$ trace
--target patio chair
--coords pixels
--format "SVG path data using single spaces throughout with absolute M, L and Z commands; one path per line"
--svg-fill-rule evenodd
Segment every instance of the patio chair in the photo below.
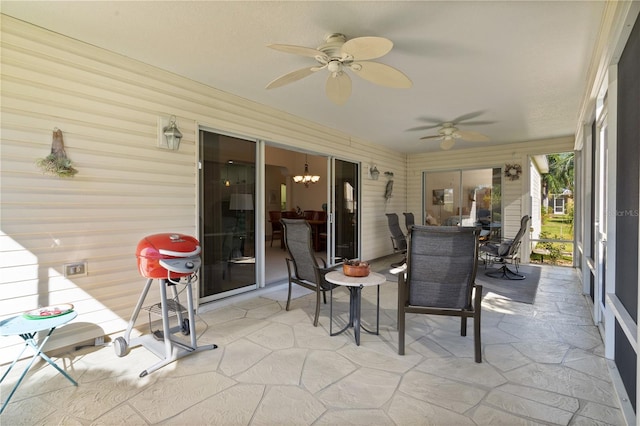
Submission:
M 527 229 L 530 217 L 526 215 L 521 218 L 521 224 L 516 236 L 512 239 L 505 240 L 499 243 L 488 243 L 480 246 L 480 253 L 484 256 L 485 264 L 485 269 L 489 266 L 495 264 L 501 264 L 500 268 L 490 270 L 485 272 L 485 275 L 495 278 L 499 278 L 515 280 L 522 280 L 527 277 L 519 273 L 519 250 L 522 238 Z M 508 267 L 509 263 L 515 267 L 515 272 Z
M 286 259 L 289 283 L 286 310 L 290 309 L 292 285 L 294 283 L 313 291 L 316 293 L 316 306 L 313 324 L 317 326 L 319 317 L 320 307 L 320 296 L 322 292 L 323 301 L 326 305 L 326 292 L 331 290 L 333 285 L 325 280 L 325 275 L 329 272 L 335 269 L 336 266 L 328 268 L 324 259 L 316 257 L 314 251 L 311 226 L 303 219 L 285 219 L 281 219 L 284 230 L 284 236 L 289 256 Z M 318 260 L 321 261 L 322 267 L 318 265 Z
M 475 362 L 482 363 L 480 330 L 481 322 L 481 310 L 482 286 L 475 284 L 478 259 L 478 229 L 469 227 L 451 227 L 413 226 L 409 232 L 406 274 L 398 274 L 398 320 L 399 342 L 398 351 L 401 356 L 405 354 L 405 337 L 406 315 L 410 313 L 436 315 L 456 316 L 461 318 L 461 336 L 467 336 L 467 318 L 473 318 L 474 332 Z
M 415 220 L 414 215 L 412 212 L 403 212 L 403 214 L 405 217 L 405 226 L 407 230 L 407 236 L 409 232 L 410 231 L 410 227 L 414 225 L 415 224 Z
M 393 248 L 394 253 L 406 253 L 407 249 L 407 242 L 406 237 L 401 228 L 400 228 L 398 216 L 396 213 L 387 213 L 386 215 L 388 219 L 388 224 L 391 235 L 390 237 L 392 242 Z M 406 256 L 401 262 L 393 263 L 391 266 L 395 268 L 403 265 L 406 260 Z

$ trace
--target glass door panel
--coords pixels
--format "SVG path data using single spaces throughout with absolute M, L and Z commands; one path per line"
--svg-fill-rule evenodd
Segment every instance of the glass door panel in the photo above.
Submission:
M 438 225 L 453 226 L 460 225 L 460 171 L 454 170 L 455 171 L 433 172 L 426 173 L 426 180 L 424 201 L 426 218 L 425 223 L 433 225 Z
M 345 258 L 350 259 L 358 258 L 360 253 L 359 246 L 358 206 L 359 194 L 359 169 L 358 164 L 342 160 L 334 159 L 333 164 L 332 212 L 333 220 L 331 225 L 333 230 L 331 236 L 333 244 L 331 257 L 338 261 Z
M 256 143 L 206 131 L 201 131 L 200 139 L 201 147 L 201 234 L 200 238 L 203 254 L 203 263 L 200 275 L 200 297 L 202 301 L 213 300 L 256 288 L 255 249 L 255 205 Z
M 488 237 L 499 239 L 501 234 L 501 168 L 488 168 L 473 170 L 455 170 L 439 172 L 429 172 L 425 174 L 425 187 L 424 202 L 426 213 L 425 224 L 451 226 L 481 226 Z

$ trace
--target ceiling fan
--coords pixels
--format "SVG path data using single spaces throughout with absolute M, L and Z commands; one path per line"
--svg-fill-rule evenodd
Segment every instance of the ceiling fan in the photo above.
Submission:
M 338 33 L 327 35 L 324 43 L 316 49 L 300 46 L 276 44 L 271 44 L 267 47 L 280 51 L 313 58 L 317 61 L 317 65 L 306 67 L 286 74 L 275 79 L 266 86 L 267 89 L 277 88 L 301 79 L 323 69 L 327 69 L 329 73 L 325 90 L 327 97 L 333 102 L 339 105 L 343 105 L 351 95 L 352 85 L 351 79 L 345 70 L 348 69 L 357 75 L 375 84 L 393 88 L 408 88 L 412 86 L 411 80 L 404 74 L 391 66 L 368 60 L 379 58 L 387 54 L 392 49 L 393 44 L 390 40 L 380 37 L 358 37 L 347 41 L 346 36 Z
M 434 139 L 438 139 L 442 141 L 440 144 L 441 149 L 448 150 L 452 148 L 455 144 L 456 139 L 459 139 L 471 142 L 485 142 L 489 141 L 489 137 L 478 132 L 461 130 L 457 127 L 461 124 L 470 125 L 476 125 L 493 124 L 493 121 L 467 121 L 482 114 L 484 111 L 479 111 L 460 116 L 451 121 L 442 121 L 438 119 L 426 118 L 421 118 L 422 121 L 435 122 L 438 124 L 417 127 L 409 129 L 410 131 L 421 130 L 425 130 L 435 128 L 439 128 L 437 134 L 420 138 L 421 140 Z

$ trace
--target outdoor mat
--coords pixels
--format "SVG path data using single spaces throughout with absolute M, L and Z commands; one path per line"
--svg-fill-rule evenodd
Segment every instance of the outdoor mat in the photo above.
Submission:
M 370 261 L 371 270 L 386 276 L 387 281 L 397 282 L 398 278 L 398 273 L 403 272 L 405 268 L 400 268 L 391 266 L 391 265 L 399 262 L 404 259 L 404 255 L 400 253 L 387 256 Z
M 485 275 L 485 270 L 484 266 L 479 264 L 475 283 L 483 285 L 483 298 L 488 296 L 491 293 L 499 297 L 522 303 L 533 304 L 535 301 L 541 270 L 540 266 L 526 265 L 519 266 L 519 273 L 525 276 L 525 280 L 514 280 L 494 278 Z
M 525 276 L 525 280 L 512 280 L 489 277 L 485 275 L 486 271 L 483 264 L 479 262 L 476 278 L 476 283 L 483 285 L 483 298 L 489 295 L 522 303 L 533 304 L 535 301 L 538 285 L 540 279 L 541 267 L 532 265 L 520 265 L 519 270 L 521 274 Z M 401 268 L 393 268 L 390 263 L 395 263 L 402 259 L 402 254 L 396 254 L 371 261 L 371 269 L 386 276 L 388 281 L 397 282 L 398 274 L 405 271 Z

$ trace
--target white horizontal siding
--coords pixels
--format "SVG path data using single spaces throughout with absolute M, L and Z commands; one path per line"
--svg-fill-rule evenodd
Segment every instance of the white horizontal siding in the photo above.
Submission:
M 372 259 L 387 255 L 393 252 L 387 220 L 386 213 L 396 213 L 402 218 L 402 212 L 406 210 L 406 167 L 405 156 L 399 157 L 391 152 L 380 152 L 376 153 L 367 153 L 367 160 L 363 160 L 362 168 L 363 206 L 361 210 L 362 230 L 362 259 Z M 378 180 L 371 180 L 368 171 L 375 164 L 380 173 Z M 391 198 L 385 199 L 385 191 L 389 179 L 393 179 L 393 190 Z M 392 178 L 385 176 L 385 172 L 394 173 Z
M 49 348 L 65 346 L 102 335 L 121 332 L 126 326 L 145 281 L 138 273 L 134 250 L 141 237 L 158 232 L 177 232 L 197 236 L 197 133 L 200 125 L 234 135 L 274 142 L 280 146 L 313 151 L 362 164 L 361 206 L 362 257 L 369 260 L 392 252 L 385 213 L 412 211 L 421 219 L 422 199 L 421 172 L 454 168 L 498 167 L 507 162 L 524 162 L 526 155 L 571 150 L 572 138 L 495 148 L 443 152 L 406 156 L 297 117 L 265 107 L 135 61 L 41 29 L 2 15 L 1 160 L 0 315 L 4 317 L 52 303 L 73 303 L 80 314 L 72 326 L 58 331 Z M 62 129 L 66 151 L 80 173 L 69 179 L 44 176 L 34 162 L 50 153 L 52 132 L 55 127 Z M 157 148 L 157 120 L 174 114 L 184 136 L 178 153 Z M 62 276 L 62 264 L 86 259 L 89 275 L 70 279 Z M 509 215 L 522 214 L 522 185 L 509 190 Z M 0 344 L 0 364 L 13 357 L 20 339 L 1 339 Z M 385 171 L 393 172 L 394 190 L 390 200 L 384 198 L 386 183 Z M 377 182 L 368 178 L 368 168 L 375 163 L 381 174 Z M 158 292 L 154 286 L 147 300 L 156 301 Z
M 384 213 L 388 210 L 402 211 L 405 203 L 405 156 L 328 128 L 249 101 L 101 49 L 44 30 L 2 15 L 1 62 L 1 157 L 0 318 L 50 304 L 73 303 L 80 315 L 71 325 L 59 330 L 48 344 L 49 349 L 75 344 L 95 337 L 124 331 L 146 280 L 138 274 L 134 250 L 143 236 L 164 231 L 198 235 L 197 136 L 200 125 L 226 133 L 274 142 L 284 147 L 295 147 L 362 163 L 365 175 L 368 161 L 376 162 L 380 171 L 391 170 L 395 175 L 394 198 L 387 204 L 384 199 L 384 177 L 375 182 L 363 178 L 361 201 L 364 259 L 391 253 Z M 53 128 L 62 129 L 66 152 L 79 172 L 74 178 L 63 179 L 43 175 L 34 163 L 50 153 Z M 174 114 L 184 136 L 178 152 L 157 149 L 157 120 Z M 20 338 L 4 338 L 0 340 L 0 364 L 11 360 L 22 343 Z M 62 265 L 80 260 L 88 261 L 88 276 L 64 278 Z M 155 285 L 146 299 L 152 303 L 159 299 Z M 140 315 L 140 326 L 146 325 L 146 315 Z

